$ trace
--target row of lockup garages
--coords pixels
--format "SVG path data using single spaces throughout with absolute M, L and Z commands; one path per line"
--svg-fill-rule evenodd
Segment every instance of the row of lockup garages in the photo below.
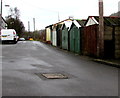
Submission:
M 97 16 L 89 16 L 87 20 L 69 19 L 67 19 L 58 23 L 51 25 L 47 26 L 45 29 L 45 42 L 50 44 L 56 47 L 58 47 L 75 53 L 84 55 L 88 55 L 96 57 L 99 57 L 98 52 L 98 44 L 99 46 L 98 42 L 99 38 L 98 33 L 99 35 L 99 17 Z M 104 17 L 104 26 L 105 24 L 104 31 L 104 57 L 107 58 L 120 58 L 120 17 Z

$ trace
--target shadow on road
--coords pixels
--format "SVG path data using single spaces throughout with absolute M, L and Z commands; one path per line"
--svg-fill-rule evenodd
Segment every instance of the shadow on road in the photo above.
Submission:
M 0 42 L 0 45 L 13 45 L 17 43 L 11 42 Z

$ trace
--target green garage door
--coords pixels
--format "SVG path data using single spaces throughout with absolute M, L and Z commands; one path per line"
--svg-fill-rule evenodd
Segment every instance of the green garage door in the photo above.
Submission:
M 78 28 L 74 25 L 70 31 L 70 51 L 73 52 L 78 53 L 79 55 L 80 51 L 80 32 L 79 28 Z
M 68 50 L 68 32 L 67 28 L 64 28 L 62 31 L 62 49 L 64 49 Z

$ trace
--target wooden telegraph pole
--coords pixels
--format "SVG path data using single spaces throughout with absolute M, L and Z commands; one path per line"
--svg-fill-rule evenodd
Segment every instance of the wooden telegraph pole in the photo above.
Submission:
M 99 0 L 99 30 L 98 43 L 98 57 L 103 58 L 104 56 L 104 24 L 103 11 L 103 0 Z
M 2 17 L 2 0 L 1 1 L 1 8 L 0 13 Z

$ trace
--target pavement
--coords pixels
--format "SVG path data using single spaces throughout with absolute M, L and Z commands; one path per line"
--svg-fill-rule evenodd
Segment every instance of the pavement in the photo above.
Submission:
M 115 67 L 120 68 L 120 59 L 93 59 L 93 61 L 104 64 L 109 65 Z

